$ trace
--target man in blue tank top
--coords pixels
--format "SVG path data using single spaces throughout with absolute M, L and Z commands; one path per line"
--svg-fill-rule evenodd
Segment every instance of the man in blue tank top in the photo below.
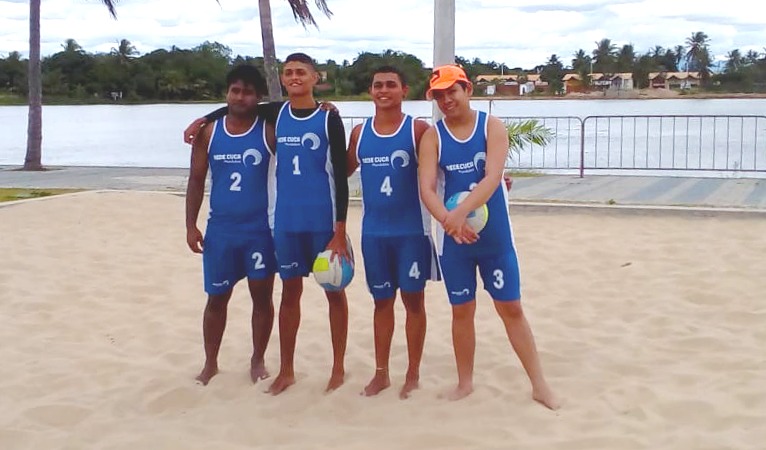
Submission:
M 374 333 L 376 372 L 362 393 L 368 396 L 375 395 L 390 386 L 389 358 L 394 326 L 394 303 L 397 289 L 401 290 L 401 296 L 407 314 L 406 329 L 409 363 L 404 385 L 400 391 L 400 398 L 406 398 L 418 387 L 420 366 L 426 329 L 426 316 L 424 308 L 424 288 L 428 279 L 437 279 L 438 271 L 431 236 L 430 216 L 420 200 L 417 177 L 418 156 L 416 147 L 429 124 L 402 113 L 402 102 L 408 91 L 404 76 L 397 68 L 385 66 L 374 71 L 370 91 L 375 107 L 375 115 L 353 129 L 349 140 L 348 161 L 349 176 L 360 166 L 363 208 L 362 229 L 362 251 L 368 288 L 375 302 Z
M 253 354 L 251 360 L 251 378 L 253 382 L 268 376 L 264 363 L 264 355 L 271 333 L 274 315 L 272 296 L 274 277 L 277 267 L 269 217 L 273 205 L 272 182 L 275 163 L 272 150 L 275 143 L 274 128 L 256 117 L 254 112 L 261 97 L 266 91 L 265 81 L 256 68 L 244 65 L 233 68 L 227 76 L 227 95 L 228 113 L 201 132 L 193 144 L 186 200 L 187 243 L 192 251 L 203 255 L 204 287 L 208 295 L 203 321 L 204 344 L 206 359 L 204 368 L 196 379 L 206 385 L 218 371 L 217 358 L 226 323 L 227 308 L 235 283 L 246 277 L 253 303 L 252 322 Z M 204 195 L 207 171 L 211 172 L 210 211 L 204 238 L 196 224 Z
M 501 120 L 470 108 L 472 86 L 463 69 L 453 65 L 436 67 L 431 75 L 428 96 L 435 100 L 444 117 L 425 133 L 421 143 L 419 173 L 422 200 L 439 223 L 437 244 L 444 281 L 452 308 L 452 333 L 459 385 L 447 396 L 454 401 L 473 392 L 473 373 L 475 346 L 476 270 L 480 274 L 485 288 L 493 299 L 495 308 L 503 322 L 509 339 L 531 381 L 534 399 L 553 410 L 560 405 L 545 380 L 532 333 L 521 306 L 518 262 L 513 240 L 507 202 L 507 191 L 503 185 L 503 172 L 509 145 L 506 128 Z M 477 234 L 466 222 L 467 214 L 485 203 L 489 212 L 487 225 Z M 451 211 L 446 210 L 445 201 L 456 192 L 471 191 L 464 201 Z
M 300 304 L 303 288 L 303 280 L 312 270 L 313 261 L 318 253 L 327 249 L 333 252 L 334 257 L 350 258 L 346 238 L 346 218 L 348 202 L 345 131 L 339 114 L 321 109 L 313 96 L 313 89 L 319 78 L 312 59 L 303 53 L 288 55 L 281 74 L 281 81 L 288 94 L 288 102 L 281 106 L 276 122 L 277 149 L 276 202 L 274 237 L 280 276 L 283 286 L 279 315 L 279 328 L 281 363 L 280 372 L 268 390 L 273 394 L 279 394 L 295 382 L 293 360 L 301 312 Z M 333 352 L 333 368 L 325 391 L 335 390 L 343 384 L 345 375 L 344 363 L 348 325 L 348 309 L 345 291 L 325 292 L 328 301 L 331 337 Z
M 295 382 L 293 361 L 298 327 L 300 323 L 300 301 L 303 289 L 303 278 L 310 273 L 315 256 L 322 250 L 332 250 L 336 257 L 350 258 L 345 237 L 345 225 L 348 203 L 348 184 L 346 176 L 346 138 L 343 123 L 335 108 L 327 104 L 318 104 L 313 96 L 313 88 L 319 80 L 312 58 L 302 52 L 287 56 L 281 75 L 281 81 L 288 94 L 289 102 L 275 102 L 260 104 L 254 113 L 276 126 L 276 209 L 274 223 L 274 240 L 283 287 L 279 316 L 281 371 L 267 391 L 275 395 L 281 393 Z M 344 364 L 348 324 L 348 311 L 345 291 L 325 292 L 328 299 L 333 357 L 333 367 L 326 391 L 332 391 L 343 384 L 345 373 Z M 226 106 L 190 123 L 184 131 L 184 142 L 194 142 L 203 125 L 219 118 L 228 112 Z

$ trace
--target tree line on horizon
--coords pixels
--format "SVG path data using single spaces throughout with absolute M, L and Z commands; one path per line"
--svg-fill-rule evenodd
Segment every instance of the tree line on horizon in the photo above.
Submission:
M 73 38 L 62 43 L 62 50 L 42 59 L 42 81 L 44 97 L 85 102 L 112 99 L 118 94 L 123 101 L 220 101 L 225 93 L 225 74 L 235 64 L 252 64 L 264 71 L 264 58 L 234 55 L 230 48 L 218 42 L 205 42 L 188 50 L 173 46 L 169 49 L 160 49 L 141 55 L 128 39 L 124 39 L 107 53 L 88 53 Z M 592 73 L 631 73 L 638 88 L 647 88 L 649 72 L 699 71 L 704 89 L 737 92 L 766 92 L 766 54 L 751 50 L 743 54 L 738 48 L 728 52 L 723 71 L 715 73 L 709 47 L 709 37 L 703 32 L 695 32 L 681 45 L 670 48 L 656 46 L 644 53 L 638 53 L 631 43 L 618 48 L 609 38 L 598 41 L 592 51 L 577 50 L 568 63 L 556 54 L 551 55 L 545 63 L 531 68 L 509 67 L 503 63 L 459 56 L 455 59 L 473 80 L 477 75 L 498 74 L 540 74 L 542 80 L 548 82 L 551 93 L 562 91 L 562 77 L 568 73 L 576 73 L 588 84 Z M 367 91 L 370 75 L 375 68 L 384 64 L 397 66 L 403 71 L 410 84 L 410 99 L 423 99 L 429 75 L 429 68 L 416 56 L 401 51 L 387 50 L 380 53 L 362 52 L 353 60 L 317 62 L 317 67 L 325 76 L 317 91 L 318 96 L 346 97 L 364 95 Z M 27 60 L 15 51 L 0 59 L 0 93 L 25 98 L 27 94 Z

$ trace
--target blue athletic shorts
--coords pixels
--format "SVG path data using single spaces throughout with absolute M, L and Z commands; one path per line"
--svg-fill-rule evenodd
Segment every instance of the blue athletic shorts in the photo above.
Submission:
M 203 256 L 204 288 L 209 295 L 219 295 L 227 292 L 240 280 L 245 278 L 257 280 L 264 279 L 276 273 L 276 259 L 273 239 L 270 231 L 236 233 L 231 231 L 223 232 L 209 227 L 204 237 Z
M 362 235 L 362 252 L 368 288 L 375 301 L 394 297 L 397 289 L 407 292 L 419 292 L 424 290 L 427 280 L 439 280 L 439 273 L 434 246 L 429 236 L 423 235 L 390 237 L 384 236 L 368 236 Z
M 440 257 L 440 265 L 449 300 L 452 305 L 460 305 L 475 299 L 477 286 L 476 275 L 477 267 L 485 289 L 495 301 L 512 301 L 520 299 L 520 277 L 517 257 L 514 248 L 510 252 L 487 256 L 466 256 L 458 254 L 445 254 Z
M 274 242 L 276 250 L 278 269 L 281 279 L 288 279 L 300 276 L 305 277 L 311 273 L 314 261 L 318 253 L 324 251 L 334 234 L 331 230 L 326 232 L 277 232 L 274 236 Z

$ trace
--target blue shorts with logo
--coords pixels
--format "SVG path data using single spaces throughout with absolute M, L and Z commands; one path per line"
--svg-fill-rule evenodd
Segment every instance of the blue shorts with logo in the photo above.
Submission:
M 288 279 L 296 277 L 306 277 L 311 273 L 314 261 L 318 253 L 324 251 L 332 238 L 334 234 L 331 230 L 324 232 L 276 232 L 274 236 L 274 242 L 276 250 L 278 269 L 281 279 Z
M 397 289 L 407 292 L 419 292 L 424 290 L 427 280 L 439 280 L 439 272 L 434 247 L 430 237 L 425 235 L 403 236 L 370 236 L 362 235 L 362 251 L 368 288 L 375 301 L 394 297 Z
M 217 295 L 226 293 L 240 280 L 246 277 L 255 280 L 264 279 L 276 273 L 277 266 L 273 239 L 270 230 L 262 231 L 248 231 L 238 232 L 230 230 L 224 231 L 208 226 L 204 237 L 203 256 L 204 288 L 209 295 Z
M 514 248 L 510 251 L 498 254 L 483 256 L 472 256 L 463 254 L 455 246 L 451 246 L 452 250 L 448 247 L 440 258 L 440 264 L 444 281 L 448 294 L 449 300 L 452 305 L 460 305 L 475 299 L 477 284 L 476 275 L 477 267 L 485 289 L 495 301 L 512 301 L 520 299 L 520 278 L 517 255 Z

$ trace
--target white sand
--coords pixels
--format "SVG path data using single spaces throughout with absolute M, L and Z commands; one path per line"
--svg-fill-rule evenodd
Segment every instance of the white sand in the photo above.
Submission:
M 451 345 L 449 307 L 441 283 L 427 288 L 428 330 L 420 389 L 407 401 L 397 399 L 407 363 L 402 308 L 398 304 L 392 363 L 393 387 L 374 399 L 358 395 L 373 373 L 372 308 L 361 265 L 349 291 L 350 325 L 346 384 L 332 395 L 323 394 L 331 363 L 326 301 L 311 279 L 307 280 L 296 356 L 297 384 L 277 398 L 263 393 L 267 383 L 249 383 L 249 300 L 244 284 L 236 287 L 220 357 L 221 373 L 205 388 L 193 382 L 203 362 L 201 315 L 205 298 L 202 288 L 201 259 L 186 249 L 182 195 L 139 193 L 87 193 L 22 203 L 0 208 L 0 449 L 225 449 L 270 448 L 432 449 L 503 448 L 618 449 L 763 449 L 766 428 L 766 219 L 514 211 L 513 216 L 522 267 L 524 302 L 550 383 L 565 404 L 559 412 L 550 412 L 531 400 L 529 385 L 486 294 L 481 292 L 477 317 L 476 393 L 454 404 L 436 398 L 456 381 Z M 279 367 L 277 325 L 266 358 L 273 375 Z M 351 208 L 349 228 L 359 255 L 359 209 Z

